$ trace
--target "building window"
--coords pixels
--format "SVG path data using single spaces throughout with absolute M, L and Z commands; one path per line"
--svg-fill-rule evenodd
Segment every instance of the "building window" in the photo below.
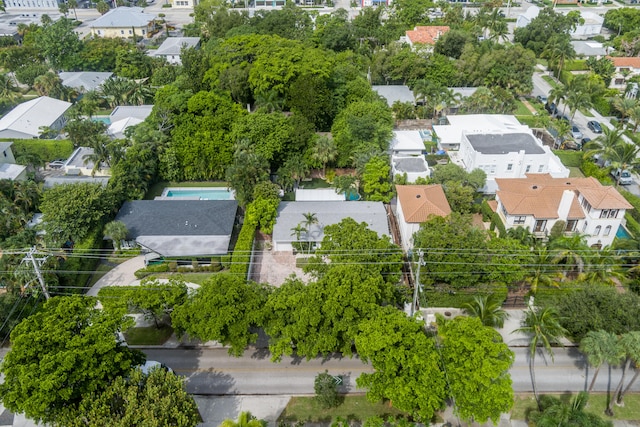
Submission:
M 576 230 L 577 222 L 579 221 L 575 220 L 567 220 L 565 231 L 568 232 L 573 232 Z
M 3 152 L 4 157 L 7 157 L 7 153 L 8 152 L 4 151 Z
M 539 173 L 543 172 L 544 168 L 544 165 L 540 165 L 538 168 L 538 173 Z
M 506 218 L 507 216 L 508 218 L 508 213 L 504 205 L 503 204 L 499 205 L 501 206 L 501 210 Z
M 527 165 L 526 168 L 525 173 L 529 173 L 531 168 L 531 165 Z
M 128 30 L 128 32 L 131 36 L 132 33 L 132 30 Z
M 591 206 L 588 201 L 584 198 L 583 199 L 581 205 L 586 212 L 589 213 L 591 210 Z
M 583 234 L 586 230 L 588 226 L 588 222 L 586 220 L 583 226 L 582 230 Z
M 613 209 L 609 211 L 608 219 L 609 218 L 617 218 L 617 217 L 619 210 L 615 209 Z
M 495 174 L 496 172 L 496 165 L 491 165 L 490 172 L 488 173 L 492 174 Z
M 600 218 L 607 218 L 608 214 L 609 214 L 609 210 L 605 209 L 603 209 L 600 214 Z
M 613 226 L 609 225 L 605 227 L 604 236 L 609 236 L 611 232 L 612 227 Z
M 143 36 L 144 35 L 146 34 L 146 30 L 143 29 L 142 32 Z
M 121 35 L 124 35 L 124 30 L 121 30 Z
M 512 171 L 513 169 L 513 164 L 508 164 L 507 167 L 507 171 Z
M 597 226 L 596 226 L 593 234 L 594 236 L 598 236 L 600 234 L 601 230 L 601 226 L 599 225 Z
M 534 232 L 544 232 L 545 230 L 546 225 L 547 221 L 545 220 L 536 220 L 534 228 Z
M 519 217 L 515 217 L 513 223 L 516 224 L 520 225 L 521 224 L 525 224 L 526 216 L 517 216 Z

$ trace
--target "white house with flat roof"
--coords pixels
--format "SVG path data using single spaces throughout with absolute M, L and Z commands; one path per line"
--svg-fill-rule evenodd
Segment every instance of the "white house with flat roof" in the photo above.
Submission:
M 110 170 L 103 164 L 94 170 L 95 163 L 89 158 L 94 154 L 94 149 L 89 147 L 78 147 L 64 163 L 63 168 L 66 174 L 74 176 L 80 175 L 89 176 L 110 176 Z
M 15 164 L 15 158 L 11 149 L 12 142 L 0 142 L 0 179 L 19 180 L 26 180 L 26 166 Z
M 433 128 L 438 138 L 439 147 L 447 151 L 451 161 L 463 168 L 468 172 L 478 169 L 485 171 L 487 178 L 486 184 L 482 191 L 486 193 L 495 193 L 497 186 L 495 178 L 523 178 L 530 173 L 544 173 L 556 178 L 569 177 L 569 171 L 555 154 L 536 137 L 528 126 L 520 124 L 513 115 L 499 115 L 479 114 L 477 115 L 468 115 L 448 116 L 449 125 L 434 125 Z
M 407 182 L 414 182 L 419 178 L 426 178 L 430 176 L 431 171 L 425 158 L 425 147 L 423 138 L 420 131 L 415 130 L 413 131 L 394 131 L 389 150 L 391 155 L 392 176 L 407 174 Z
M 169 64 L 181 65 L 181 51 L 185 48 L 198 48 L 200 44 L 200 37 L 168 37 L 157 49 L 148 51 L 149 56 L 161 58 L 165 59 Z
M 62 128 L 66 122 L 65 114 L 72 104 L 68 102 L 44 96 L 20 104 L 13 109 L 0 119 L 0 138 L 21 139 L 39 138 L 42 133 L 41 128 L 46 127 L 58 130 Z
M 292 230 L 298 225 L 304 223 L 305 219 L 304 214 L 311 213 L 315 214 L 318 222 L 310 226 L 309 237 L 304 232 L 301 237 L 301 241 L 321 242 L 324 236 L 324 227 L 338 223 L 344 219 L 350 217 L 359 223 L 365 222 L 369 229 L 377 232 L 379 236 L 390 236 L 387 214 L 382 202 L 346 201 L 297 201 L 293 202 L 281 202 L 279 206 L 276 220 L 273 231 L 273 251 L 292 251 L 294 242 L 298 241 L 296 235 Z

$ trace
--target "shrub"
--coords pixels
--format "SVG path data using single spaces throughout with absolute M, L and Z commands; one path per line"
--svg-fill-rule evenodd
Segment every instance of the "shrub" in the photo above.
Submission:
M 231 259 L 231 263 L 230 272 L 236 274 L 246 276 L 248 272 L 251 255 L 256 228 L 256 225 L 249 221 L 245 221 L 238 237 Z
M 502 301 L 506 300 L 508 292 L 507 286 L 503 284 L 490 284 L 472 288 L 462 288 L 455 289 L 445 285 L 436 287 L 436 289 L 428 289 L 421 294 L 422 306 L 437 307 L 443 307 L 460 308 L 466 303 L 472 302 L 475 295 L 481 295 L 479 296 L 494 294 L 498 300 Z
M 593 177 L 600 181 L 602 184 L 611 185 L 614 183 L 608 172 L 610 170 L 607 168 L 602 168 L 590 160 L 586 159 L 582 163 L 580 168 L 586 177 Z
M 135 278 L 141 279 L 154 273 L 169 272 L 170 268 L 168 263 L 163 263 L 161 264 L 151 265 L 137 271 L 133 274 L 137 277 Z
M 492 216 L 494 213 L 490 206 L 489 205 L 487 200 L 486 199 L 481 202 L 480 207 L 480 212 L 482 213 L 483 217 L 483 221 L 485 222 L 489 221 Z
M 178 269 L 178 265 L 176 261 L 172 261 L 168 263 L 170 273 L 171 272 L 176 272 Z
M 611 104 L 609 100 L 603 97 L 599 97 L 594 100 L 593 101 L 593 108 L 599 113 L 604 116 L 610 116 L 611 114 Z
M 102 224 L 89 232 L 85 238 L 75 243 L 74 248 L 74 252 L 78 251 L 80 255 L 75 256 L 71 256 L 61 263 L 60 270 L 67 271 L 64 273 L 60 273 L 59 278 L 60 284 L 64 286 L 75 287 L 70 289 L 72 292 L 83 293 L 81 288 L 86 285 L 97 265 L 100 260 L 96 257 L 83 257 L 82 254 L 89 252 L 94 252 L 102 247 L 104 242 L 103 237 Z
M 628 213 L 625 213 L 626 225 L 627 230 L 635 237 L 636 237 L 640 236 L 640 223 L 632 216 L 630 212 L 626 212 Z
M 633 206 L 633 210 L 628 210 L 627 212 L 636 222 L 640 223 L 640 197 L 637 196 L 625 190 L 620 190 L 620 192 L 627 201 Z
M 504 224 L 501 219 L 498 213 L 497 212 L 493 212 L 491 216 L 491 223 L 493 227 L 498 229 L 500 237 L 504 237 L 506 234 L 506 230 Z
M 17 161 L 23 164 L 33 164 L 35 159 L 38 165 L 43 165 L 47 162 L 57 159 L 68 158 L 74 150 L 72 141 L 66 140 L 50 140 L 30 139 L 26 140 L 16 139 L 12 139 L 13 143 L 12 150 Z

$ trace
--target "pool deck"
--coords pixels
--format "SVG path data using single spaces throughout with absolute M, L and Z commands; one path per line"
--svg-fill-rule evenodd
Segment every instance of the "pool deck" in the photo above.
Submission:
M 161 196 L 154 198 L 157 200 L 180 199 L 181 200 L 205 200 L 201 195 L 197 195 L 198 192 L 213 193 L 221 194 L 222 193 L 226 193 L 230 195 L 227 199 L 218 199 L 220 200 L 235 200 L 235 194 L 233 190 L 230 190 L 225 187 L 165 187 L 162 192 Z M 181 192 L 190 193 L 187 195 L 170 195 L 169 192 Z M 217 199 L 210 199 L 213 200 L 219 200 Z

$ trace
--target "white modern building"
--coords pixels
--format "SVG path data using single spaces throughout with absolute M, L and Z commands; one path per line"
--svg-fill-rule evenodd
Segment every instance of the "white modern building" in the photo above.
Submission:
M 0 142 L 0 180 L 4 179 L 15 180 L 26 180 L 26 166 L 16 164 L 15 158 L 11 149 L 12 142 Z
M 406 174 L 407 178 L 407 182 L 413 183 L 419 178 L 429 178 L 431 171 L 425 158 L 425 145 L 420 131 L 394 131 L 389 150 L 391 155 L 392 176 L 400 175 L 402 176 Z
M 442 187 L 439 183 L 432 185 L 396 185 L 397 199 L 396 215 L 401 236 L 402 246 L 405 251 L 410 250 L 413 246 L 414 241 L 413 236 L 419 229 L 421 224 L 426 221 L 435 216 L 445 217 L 451 213 L 451 209 Z
M 63 127 L 66 122 L 66 118 L 65 114 L 72 104 L 68 102 L 44 96 L 20 104 L 0 119 L 0 138 L 21 139 L 27 139 L 38 138 L 43 133 L 41 128 L 47 128 L 59 130 Z
M 477 115 L 466 115 L 448 116 L 449 125 L 434 125 L 433 129 L 438 139 L 439 148 L 446 150 L 452 162 L 462 167 L 468 172 L 478 169 L 485 171 L 487 178 L 486 184 L 482 191 L 486 193 L 495 193 L 497 187 L 496 178 L 523 178 L 530 173 L 549 174 L 555 178 L 564 178 L 569 176 L 569 171 L 555 154 L 536 137 L 528 126 L 520 124 L 513 115 L 501 115 L 479 114 Z
M 558 221 L 564 221 L 564 232 L 568 234 L 578 233 L 587 237 L 587 243 L 591 246 L 602 248 L 611 245 L 623 220 L 626 210 L 633 208 L 613 186 L 604 186 L 594 178 L 555 178 L 548 174 L 529 174 L 526 178 L 512 179 L 496 179 L 498 187 L 493 207 L 508 229 L 520 226 L 529 229 L 536 237 L 545 238 Z
M 169 64 L 181 65 L 181 52 L 183 48 L 198 48 L 200 44 L 200 37 L 168 37 L 157 49 L 148 51 L 149 56 L 161 58 L 165 59 Z

